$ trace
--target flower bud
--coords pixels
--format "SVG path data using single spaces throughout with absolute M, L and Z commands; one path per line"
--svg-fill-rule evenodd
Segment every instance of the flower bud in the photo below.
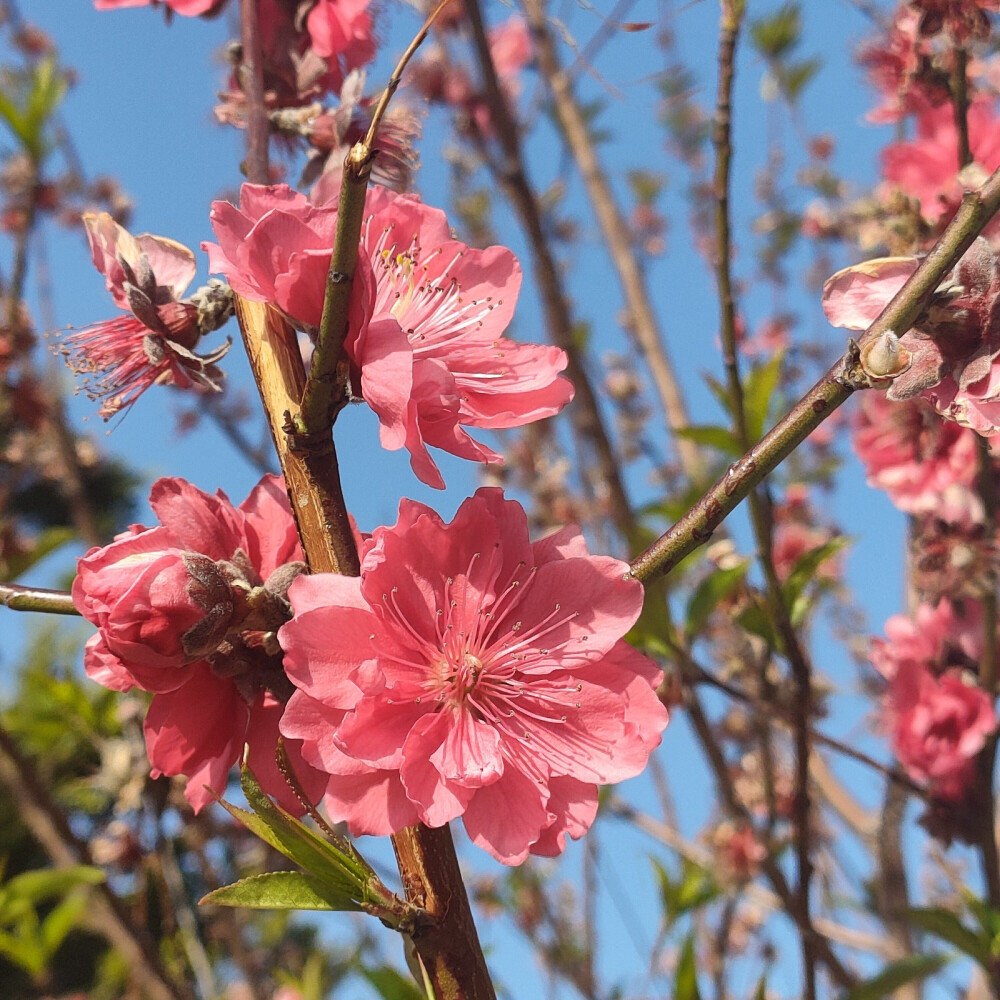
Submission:
M 898 336 L 891 330 L 887 330 L 878 337 L 863 344 L 860 350 L 860 363 L 863 370 L 870 380 L 878 382 L 896 377 L 909 369 L 912 357 L 910 352 L 901 344 Z
M 210 557 L 170 547 L 160 547 L 162 528 L 122 537 L 103 549 L 94 549 L 80 560 L 72 595 L 79 611 L 98 627 L 108 652 L 145 672 L 148 667 L 156 671 L 180 667 L 211 654 L 225 635 L 233 615 L 233 600 L 230 587 Z M 162 677 L 153 689 L 160 689 L 171 681 Z M 146 687 L 149 678 L 139 681 Z

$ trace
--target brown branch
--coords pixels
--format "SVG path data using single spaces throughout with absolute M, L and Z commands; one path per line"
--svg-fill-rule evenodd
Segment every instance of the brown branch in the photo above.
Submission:
M 757 484 L 763 481 L 790 453 L 860 386 L 856 365 L 857 345 L 852 345 L 844 359 L 833 366 L 778 423 L 778 424 L 729 469 L 687 513 L 631 564 L 632 574 L 642 581 L 670 572 L 683 558 L 708 541 L 715 530 Z M 910 329 L 951 267 L 958 261 L 1000 207 L 1000 169 L 977 191 L 967 192 L 955 217 L 912 275 L 867 331 L 863 340 L 874 338 L 888 330 L 905 331 Z
M 833 950 L 830 943 L 799 910 L 797 894 L 793 892 L 782 870 L 769 853 L 762 862 L 761 867 L 778 897 L 784 910 L 795 923 L 803 937 L 809 934 L 811 952 L 815 960 L 822 962 L 838 986 L 847 989 L 854 984 L 854 976 L 844 965 Z M 721 748 L 716 740 L 696 692 L 691 689 L 686 705 L 692 726 L 712 769 L 722 803 L 729 815 L 753 827 L 752 815 L 736 794 L 729 768 Z
M 0 726 L 0 780 L 6 787 L 16 808 L 18 817 L 27 827 L 58 869 L 84 864 L 93 865 L 93 860 L 86 845 L 73 834 L 66 819 L 39 778 L 31 762 L 20 753 L 9 733 Z M 143 928 L 136 926 L 135 919 L 106 883 L 91 888 L 91 904 L 88 914 L 92 926 L 103 934 L 120 955 L 136 988 L 152 1000 L 195 1000 L 187 985 L 174 982 L 163 967 L 155 945 Z
M 570 75 L 561 67 L 553 35 L 549 28 L 543 0 L 522 0 L 533 37 L 539 70 L 548 83 L 556 116 L 567 144 L 579 171 L 600 228 L 609 258 L 618 276 L 637 346 L 647 364 L 669 427 L 675 432 L 687 428 L 690 423 L 683 392 L 652 305 L 644 274 L 636 258 L 630 236 L 631 228 L 619 207 L 598 156 L 584 115 L 576 98 Z M 704 465 L 697 446 L 693 441 L 678 437 L 675 447 L 683 467 L 691 479 L 697 479 Z
M 241 60 L 238 78 L 246 99 L 246 158 L 244 164 L 244 173 L 251 183 L 270 184 L 269 149 L 270 124 L 265 99 L 262 44 L 260 32 L 258 0 L 240 0 Z
M 305 380 L 294 330 L 269 306 L 243 300 L 236 296 L 236 314 L 272 432 L 308 564 L 313 572 L 330 572 L 358 576 L 360 567 L 343 496 L 331 429 L 305 439 L 293 433 L 292 414 L 296 413 Z M 476 931 L 449 829 L 418 826 L 404 829 L 392 837 L 407 899 L 428 912 L 428 917 L 411 936 L 439 1000 L 494 1000 L 495 996 Z
M 575 338 L 574 325 L 556 262 L 546 236 L 540 206 L 528 178 L 519 132 L 501 90 L 491 55 L 479 0 L 465 0 L 465 9 L 471 28 L 484 91 L 492 122 L 503 154 L 502 164 L 498 167 L 490 161 L 490 169 L 520 218 L 532 251 L 534 276 L 539 292 L 547 329 L 553 342 L 566 352 L 568 360 L 566 374 L 575 388 L 575 398 L 568 411 L 575 433 L 593 448 L 601 478 L 607 490 L 612 520 L 622 537 L 634 544 L 637 538 L 637 525 L 620 473 L 619 464 L 598 405 L 596 394 L 586 370 L 582 351 Z

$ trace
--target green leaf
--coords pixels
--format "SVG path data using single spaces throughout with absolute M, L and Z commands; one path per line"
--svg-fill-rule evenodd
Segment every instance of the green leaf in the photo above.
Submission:
M 700 1000 L 700 994 L 697 981 L 697 972 L 694 949 L 694 934 L 689 934 L 685 940 L 677 966 L 675 977 L 674 1000 Z
M 62 895 L 81 885 L 96 885 L 105 881 L 105 873 L 100 869 L 92 866 L 81 865 L 60 869 L 41 869 L 26 871 L 8 880 L 3 887 L 6 894 L 30 900 L 34 904 L 57 895 Z
M 258 909 L 301 910 L 321 910 L 360 911 L 360 905 L 348 895 L 337 896 L 320 880 L 304 872 L 278 871 L 248 877 L 210 892 L 199 901 L 201 905 L 207 904 Z
M 778 76 L 779 84 L 785 96 L 789 102 L 794 104 L 801 95 L 808 83 L 812 80 L 822 67 L 822 60 L 816 57 L 788 64 Z
M 32 975 L 37 976 L 43 972 L 47 963 L 36 938 L 24 938 L 12 935 L 4 932 L 0 932 L 0 954 Z
M 700 582 L 691 596 L 686 609 L 685 628 L 689 638 L 698 633 L 711 613 L 723 599 L 727 598 L 737 589 L 744 579 L 748 566 L 748 562 L 744 561 L 738 565 L 730 568 L 716 570 Z
M 720 891 L 708 871 L 686 858 L 682 858 L 682 867 L 680 875 L 675 882 L 669 871 L 654 859 L 653 864 L 655 874 L 659 883 L 660 894 L 665 923 L 668 927 L 674 924 L 680 917 L 697 909 L 716 898 Z
M 675 430 L 676 436 L 736 457 L 740 456 L 744 452 L 731 429 L 718 425 L 693 425 Z
M 768 17 L 756 19 L 750 25 L 750 37 L 753 45 L 764 58 L 770 60 L 778 59 L 797 44 L 801 36 L 801 17 L 798 3 L 786 3 L 776 12 Z
M 736 619 L 741 628 L 748 632 L 761 638 L 770 648 L 775 649 L 779 648 L 778 638 L 774 632 L 768 619 L 761 606 L 755 603 L 747 607 Z
M 780 375 L 783 358 L 782 352 L 777 352 L 763 364 L 752 367 L 744 382 L 744 410 L 748 437 L 752 445 L 757 442 L 763 434 L 768 412 L 773 400 Z
M 363 975 L 375 989 L 380 997 L 384 1000 L 426 1000 L 426 996 L 411 979 L 402 975 L 398 971 L 387 966 L 374 969 L 363 969 Z
M 16 551 L 6 556 L 9 582 L 16 582 L 17 578 L 50 553 L 64 544 L 75 538 L 75 531 L 67 527 L 53 527 L 42 532 L 33 538 L 30 547 L 21 552 Z
M 907 911 L 911 922 L 917 927 L 943 940 L 974 960 L 989 973 L 991 969 L 991 955 L 988 941 L 968 928 L 953 912 L 944 908 L 934 907 L 930 908 L 912 908 Z
M 374 871 L 350 845 L 333 844 L 321 837 L 268 798 L 248 767 L 244 765 L 242 772 L 242 788 L 253 813 L 219 800 L 226 810 L 260 838 L 304 869 L 318 881 L 324 899 L 334 902 L 335 908 L 344 909 L 343 900 L 351 900 L 356 910 L 368 899 L 367 886 L 378 879 Z
M 43 950 L 50 961 L 69 933 L 80 924 L 80 919 L 89 907 L 90 903 L 87 893 L 82 891 L 74 891 L 59 903 L 43 920 L 40 930 L 40 938 Z
M 900 988 L 934 973 L 950 961 L 946 955 L 911 955 L 886 965 L 880 973 L 870 979 L 863 981 L 843 995 L 839 1000 L 883 1000 Z
M 790 608 L 790 616 L 793 625 L 797 627 L 802 623 L 810 605 L 810 601 L 802 599 L 808 585 L 813 581 L 820 566 L 844 548 L 849 543 L 849 537 L 840 535 L 804 553 L 797 559 L 782 588 L 786 606 Z

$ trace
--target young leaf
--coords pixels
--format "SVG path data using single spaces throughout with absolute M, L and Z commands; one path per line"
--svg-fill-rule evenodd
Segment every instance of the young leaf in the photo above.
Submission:
M 880 973 L 870 979 L 863 981 L 843 995 L 839 1000 L 882 1000 L 907 984 L 920 980 L 937 971 L 949 961 L 949 957 L 942 955 L 910 955 L 886 965 Z
M 698 585 L 688 602 L 686 611 L 685 628 L 688 636 L 693 637 L 698 633 L 711 613 L 719 603 L 733 593 L 742 582 L 748 569 L 745 561 L 736 566 L 714 571 Z
M 685 940 L 677 967 L 675 977 L 674 1000 L 700 1000 L 700 994 L 697 981 L 697 972 L 694 949 L 694 936 L 692 932 Z
M 339 896 L 320 880 L 306 873 L 291 871 L 279 871 L 252 876 L 208 893 L 200 900 L 200 904 L 208 904 L 259 909 L 329 910 L 361 911 L 361 906 L 348 894 Z
M 780 374 L 783 357 L 779 351 L 764 363 L 751 369 L 744 382 L 744 409 L 748 436 L 752 444 L 758 441 L 763 433 L 769 409 L 773 401 Z
M 953 912 L 944 908 L 930 907 L 926 908 L 911 908 L 908 912 L 911 921 L 915 926 L 940 938 L 974 960 L 989 973 L 992 967 L 992 960 L 988 941 L 968 928 Z
M 384 966 L 376 969 L 365 969 L 363 973 L 365 978 L 369 981 L 383 1000 L 426 1000 L 425 994 L 408 978 L 388 966 Z
M 732 456 L 739 457 L 744 452 L 732 431 L 725 427 L 718 425 L 692 425 L 675 431 L 675 435 L 703 446 L 708 447 Z

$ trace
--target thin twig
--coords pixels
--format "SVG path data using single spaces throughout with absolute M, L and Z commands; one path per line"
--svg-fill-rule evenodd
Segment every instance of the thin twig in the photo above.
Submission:
M 554 39 L 548 24 L 543 0 L 522 0 L 535 45 L 539 70 L 548 83 L 553 102 L 553 108 L 594 210 L 611 263 L 618 275 L 636 345 L 647 364 L 669 427 L 674 432 L 688 428 L 690 421 L 682 388 L 653 309 L 645 277 L 636 257 L 630 235 L 631 228 L 620 209 L 599 158 L 585 117 L 576 98 L 570 76 L 560 65 Z M 697 479 L 704 465 L 697 445 L 687 438 L 676 438 L 676 450 L 681 463 L 689 477 Z
M 672 569 L 685 557 L 710 539 L 714 531 L 758 483 L 762 482 L 786 457 L 861 385 L 856 367 L 857 345 L 852 343 L 844 359 L 833 366 L 769 432 L 727 471 L 687 513 L 631 564 L 632 575 L 643 582 Z M 863 341 L 879 336 L 888 330 L 905 331 L 910 329 L 951 267 L 958 261 L 1000 207 L 1000 170 L 995 171 L 979 190 L 966 193 L 955 217 L 909 279 L 866 332 Z
M 251 183 L 266 184 L 270 183 L 269 150 L 270 124 L 265 99 L 263 64 L 263 51 L 260 29 L 258 0 L 240 0 L 241 56 L 239 78 L 246 100 L 246 147 L 245 174 Z
M 27 611 L 67 615 L 80 615 L 73 603 L 70 592 L 23 586 L 7 583 L 0 583 L 0 605 L 16 611 Z
M 519 132 L 501 90 L 478 0 L 465 0 L 465 9 L 471 29 L 486 101 L 503 157 L 500 167 L 488 160 L 498 184 L 502 187 L 522 222 L 533 257 L 534 274 L 550 339 L 566 353 L 568 360 L 566 373 L 575 390 L 575 397 L 568 411 L 578 438 L 588 442 L 596 457 L 598 470 L 607 492 L 612 520 L 622 537 L 634 544 L 637 537 L 637 525 L 620 473 L 619 465 L 574 330 L 574 325 L 557 264 L 546 235 L 540 205 L 528 178 Z

